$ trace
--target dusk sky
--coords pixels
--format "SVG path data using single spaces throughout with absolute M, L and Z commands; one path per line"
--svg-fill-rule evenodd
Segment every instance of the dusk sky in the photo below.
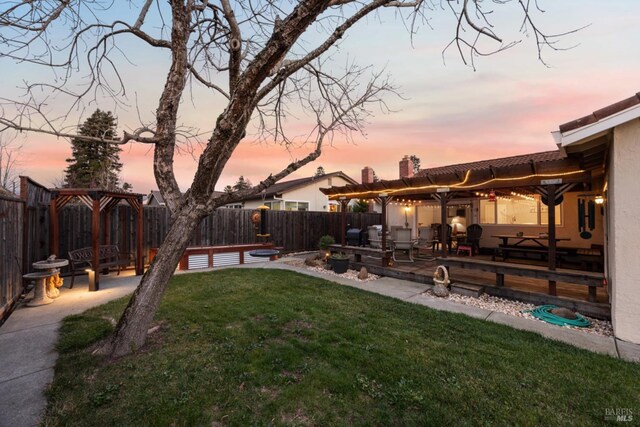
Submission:
M 640 0 L 603 1 L 599 0 L 540 1 L 547 10 L 538 20 L 540 27 L 551 34 L 586 27 L 559 40 L 560 46 L 574 48 L 557 52 L 544 50 L 544 58 L 549 68 L 539 61 L 533 40 L 518 36 L 523 42 L 509 50 L 477 59 L 476 70 L 464 65 L 453 48 L 441 55 L 454 30 L 448 11 L 434 13 L 431 28 L 423 26 L 412 41 L 402 23 L 388 13 L 361 23 L 346 37 L 335 57 L 336 62 L 347 57 L 361 65 L 371 64 L 377 69 L 387 69 L 403 98 L 391 96 L 384 98 L 393 112 L 383 114 L 377 111 L 366 130 L 366 137 L 355 135 L 353 144 L 339 139 L 325 149 L 321 158 L 286 179 L 312 175 L 320 165 L 328 172 L 342 171 L 359 181 L 361 167 L 370 165 L 381 179 L 397 179 L 399 161 L 404 154 L 415 154 L 422 160 L 422 168 L 556 149 L 550 133 L 560 124 L 575 119 L 640 91 L 640 33 L 638 29 Z M 155 107 L 166 76 L 166 60 L 142 48 L 122 70 L 127 84 L 127 109 L 120 106 L 115 110 L 120 132 L 136 127 L 138 114 L 148 118 Z M 254 143 L 250 134 L 234 154 L 216 188 L 221 189 L 243 175 L 254 183 L 281 169 L 294 158 L 302 157 L 308 149 L 288 151 L 281 147 Z M 69 141 L 31 133 L 18 139 L 25 145 L 21 153 L 23 173 L 48 187 L 60 179 L 71 151 Z M 124 145 L 122 180 L 133 184 L 134 192 L 146 193 L 156 187 L 153 176 L 151 147 L 140 144 Z M 185 101 L 180 120 L 205 132 L 213 128 L 223 104 L 221 99 L 209 99 L 198 93 Z M 0 63 L 3 76 L 0 87 L 5 98 L 17 95 L 22 79 L 37 80 L 43 71 L 5 61 Z M 176 157 L 176 175 L 183 191 L 189 187 L 197 162 L 190 154 Z M 519 23 L 520 15 L 513 14 L 497 15 L 496 32 L 501 35 L 501 22 Z M 89 114 L 96 108 L 113 110 L 113 103 L 86 106 Z M 307 123 L 304 118 L 294 125 L 303 133 Z

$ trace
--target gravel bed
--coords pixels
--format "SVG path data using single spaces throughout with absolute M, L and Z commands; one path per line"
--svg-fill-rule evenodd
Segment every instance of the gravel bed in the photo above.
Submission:
M 328 270 L 323 267 L 317 267 L 309 266 L 305 264 L 304 260 L 297 258 L 291 257 L 283 258 L 281 262 L 290 265 L 297 267 L 304 268 L 311 271 L 317 272 L 323 274 L 330 275 L 338 277 L 342 277 L 360 282 L 368 282 L 373 281 L 379 279 L 379 276 L 369 273 L 366 279 L 362 280 L 357 277 L 359 272 L 358 271 L 349 269 L 346 273 L 342 274 L 338 274 L 331 270 Z
M 536 318 L 526 311 L 535 309 L 535 305 L 517 301 L 509 300 L 484 294 L 476 298 L 453 293 L 451 293 L 447 299 L 450 301 L 461 304 L 473 306 L 514 316 L 526 318 L 536 321 L 543 322 L 542 320 Z M 592 318 L 585 316 L 591 323 L 591 327 L 584 328 L 569 326 L 562 326 L 570 329 L 579 330 L 584 332 L 597 334 L 605 336 L 613 336 L 613 330 L 611 322 Z M 424 293 L 437 298 L 430 289 Z

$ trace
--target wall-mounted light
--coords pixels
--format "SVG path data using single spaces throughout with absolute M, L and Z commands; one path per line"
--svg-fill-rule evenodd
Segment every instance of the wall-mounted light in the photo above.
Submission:
M 409 225 L 408 220 L 408 215 L 407 217 L 409 210 L 410 212 L 410 208 L 409 206 L 405 206 L 404 210 L 405 220 L 405 228 L 408 228 Z
M 604 204 L 604 197 L 601 195 L 597 195 L 594 200 L 596 204 L 600 205 Z

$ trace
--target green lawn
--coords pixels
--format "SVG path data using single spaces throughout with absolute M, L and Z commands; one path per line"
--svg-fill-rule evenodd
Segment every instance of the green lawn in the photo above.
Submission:
M 113 329 L 107 318 L 117 318 L 127 301 L 119 300 L 66 319 L 61 334 L 55 380 L 48 393 L 49 404 L 43 425 L 109 425 L 118 426 L 159 425 L 497 425 L 601 425 L 607 408 L 628 408 L 640 416 L 640 366 L 584 351 L 511 328 L 450 313 L 439 312 L 299 274 L 276 270 L 230 269 L 212 273 L 180 275 L 172 280 L 156 320 L 163 327 L 150 337 L 148 345 L 138 353 L 109 364 L 84 350 Z

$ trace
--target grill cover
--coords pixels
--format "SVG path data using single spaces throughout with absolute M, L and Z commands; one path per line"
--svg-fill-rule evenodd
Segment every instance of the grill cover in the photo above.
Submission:
M 363 244 L 362 237 L 362 230 L 357 228 L 352 228 L 347 230 L 346 238 L 347 242 L 347 245 L 352 246 L 360 246 Z

